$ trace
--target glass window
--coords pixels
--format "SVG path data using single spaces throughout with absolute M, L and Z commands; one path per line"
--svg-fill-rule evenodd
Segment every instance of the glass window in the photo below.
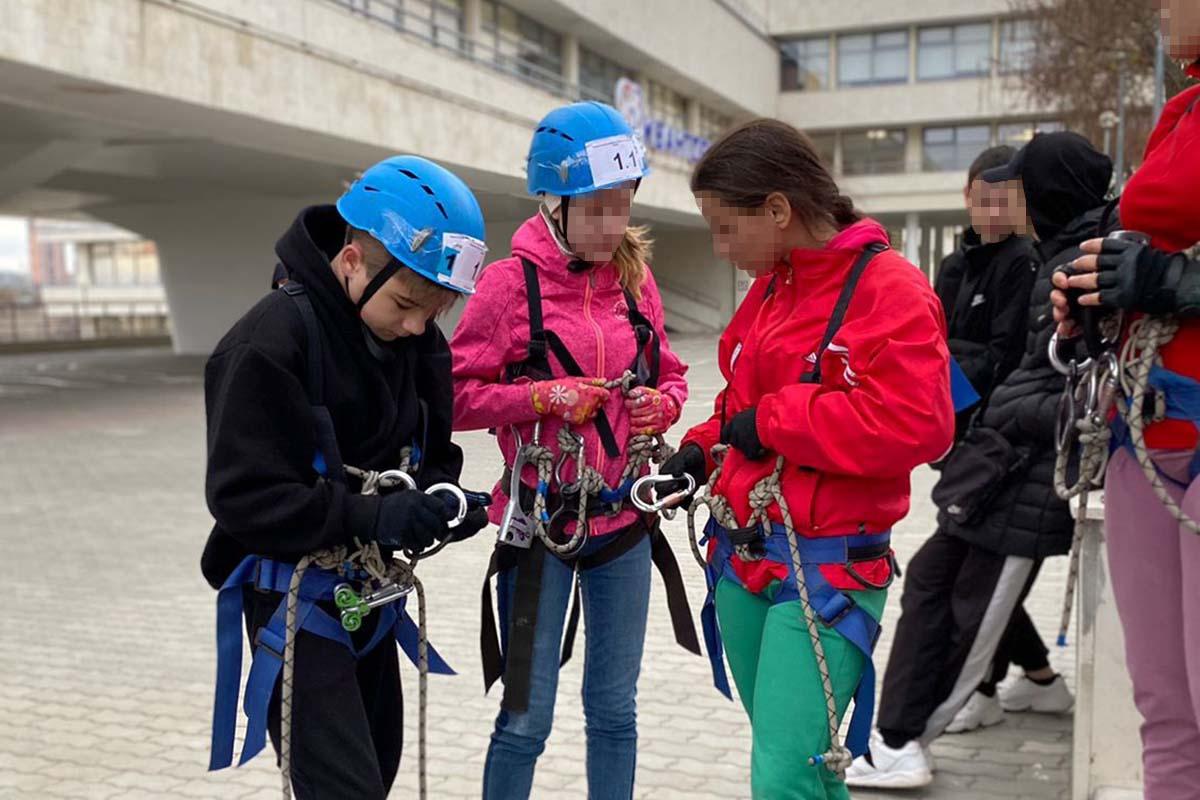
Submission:
M 864 131 L 842 133 L 843 173 L 847 175 L 863 175 L 905 173 L 906 130 L 902 129 L 875 129 Z
M 926 80 L 985 75 L 990 72 L 992 42 L 991 23 L 977 23 L 963 25 L 922 28 L 918 35 L 918 79 Z
M 1065 130 L 1065 125 L 1060 121 L 1043 120 L 1039 121 L 1000 124 L 997 129 L 997 145 L 1007 145 L 1017 148 L 1023 147 L 1036 133 L 1047 133 Z
M 831 173 L 834 169 L 837 138 L 836 133 L 807 133 L 812 142 L 819 157 L 822 162 Z
M 669 126 L 681 131 L 686 129 L 686 101 L 683 95 L 668 87 L 655 81 L 649 81 L 648 104 L 649 116 L 654 119 L 663 121 Z
M 829 36 L 794 40 L 781 42 L 781 89 L 785 91 L 801 90 L 806 91 L 823 90 L 829 88 L 830 44 Z
M 838 41 L 838 79 L 840 84 L 850 86 L 902 82 L 907 81 L 909 60 L 908 30 L 839 36 Z
M 462 47 L 462 34 L 464 23 L 463 0 L 435 0 L 432 6 L 433 40 L 437 43 L 457 49 Z
M 581 94 L 584 98 L 612 104 L 614 100 L 615 86 L 620 77 L 628 77 L 629 73 L 620 65 L 586 48 L 580 47 L 580 86 Z
M 716 139 L 732 126 L 732 118 L 705 106 L 701 106 L 700 113 L 699 129 L 695 133 L 700 137 L 711 140 Z
M 1034 23 L 1029 20 L 1006 20 L 1001 23 L 1000 36 L 1000 51 L 999 66 L 1002 73 L 1021 72 L 1028 67 L 1034 52 Z
M 977 156 L 990 145 L 990 125 L 978 125 L 976 126 L 934 127 L 926 128 L 923 132 L 923 170 L 928 171 L 953 171 L 966 170 Z
M 481 37 L 485 50 L 491 50 L 496 64 L 518 75 L 532 79 L 534 83 L 547 84 L 554 90 L 561 90 L 562 56 L 562 40 L 560 35 L 528 17 L 493 0 L 483 0 L 482 11 Z

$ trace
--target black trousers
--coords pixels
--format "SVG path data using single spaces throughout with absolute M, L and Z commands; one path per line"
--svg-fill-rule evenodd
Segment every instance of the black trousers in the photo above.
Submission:
M 1007 676 L 1010 666 L 1015 664 L 1027 673 L 1050 667 L 1048 656 L 1049 651 L 1035 625 L 1022 605 L 1015 611 L 995 656 L 990 674 L 979 687 L 980 691 L 990 696 L 994 695 L 997 685 Z
M 899 620 L 883 682 L 876 726 L 890 747 L 918 739 L 926 743 L 939 736 L 978 686 L 991 677 L 1014 613 L 1026 597 L 1041 564 L 1032 559 L 1001 555 L 980 549 L 939 529 L 927 540 L 907 566 Z M 1014 650 L 1005 650 L 1005 665 Z M 1013 636 L 1029 634 L 1027 628 Z
M 403 702 L 396 644 L 388 637 L 368 654 L 357 661 L 345 646 L 302 630 L 296 637 L 291 746 L 292 783 L 297 800 L 345 798 L 349 800 L 385 800 L 400 765 L 403 740 Z M 257 629 L 267 623 L 284 596 L 246 589 L 247 626 L 252 642 Z M 280 726 L 280 700 L 278 681 L 269 706 L 268 730 L 278 755 Z M 351 637 L 358 646 L 366 643 L 374 631 L 377 617 L 367 616 L 364 626 Z

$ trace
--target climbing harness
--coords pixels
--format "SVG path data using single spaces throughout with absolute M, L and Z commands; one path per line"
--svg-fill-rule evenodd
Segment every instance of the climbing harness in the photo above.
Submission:
M 660 435 L 634 434 L 624 448 L 625 466 L 617 486 L 607 486 L 602 474 L 588 464 L 584 438 L 564 424 L 556 435 L 557 454 L 541 442 L 542 422 L 538 420 L 527 443 L 514 425 L 511 429 L 516 452 L 502 479 L 508 498 L 499 526 L 496 546 L 481 593 L 481 651 L 486 689 L 504 676 L 503 709 L 521 713 L 528 707 L 530 670 L 542 568 L 547 553 L 574 565 L 576 574 L 570 612 L 563 637 L 561 664 L 570 658 L 581 612 L 579 573 L 617 559 L 649 535 L 652 561 L 663 576 L 675 639 L 684 649 L 701 654 L 678 565 L 656 518 L 645 515 L 599 551 L 585 556 L 593 516 L 617 516 L 631 501 L 632 486 L 650 463 L 661 463 L 674 453 Z M 507 378 L 553 379 L 549 358 L 552 354 L 570 377 L 587 377 L 558 335 L 544 327 L 538 266 L 522 258 L 530 323 L 526 357 L 506 370 Z M 604 387 L 627 394 L 638 386 L 657 387 L 662 346 L 651 322 L 639 310 L 631 292 L 623 290 L 636 345 L 636 357 L 619 378 L 605 382 Z M 509 570 L 516 570 L 516 585 L 506 650 L 502 654 L 493 608 L 491 578 Z M 604 451 L 611 459 L 623 456 L 603 408 L 592 420 Z M 521 478 L 531 467 L 537 478 L 533 489 L 527 486 Z M 574 463 L 574 481 L 564 483 L 568 461 Z M 564 531 L 572 521 L 575 527 L 568 536 Z
M 280 771 L 283 798 L 291 798 L 293 704 L 296 636 L 300 630 L 344 645 L 357 660 L 369 654 L 386 639 L 393 638 L 419 670 L 419 797 L 426 798 L 427 674 L 455 674 L 428 641 L 424 589 L 414 572 L 416 563 L 444 547 L 454 536 L 449 537 L 423 553 L 405 551 L 406 560 L 387 557 L 377 543 L 355 540 L 355 547 L 340 546 L 307 554 L 294 564 L 254 555 L 247 556 L 228 577 L 218 592 L 218 666 L 210 770 L 225 768 L 232 763 L 241 669 L 244 588 L 284 595 L 269 622 L 255 632 L 253 659 L 245 689 L 246 732 L 239 767 L 264 749 L 269 705 L 277 679 L 280 684 Z M 306 388 L 315 420 L 317 448 L 312 467 L 321 480 L 345 482 L 348 476 L 360 480 L 360 493 L 371 496 L 387 489 L 415 490 L 421 450 L 415 446 L 402 449 L 400 469 L 382 471 L 362 470 L 342 463 L 328 408 L 323 403 L 320 329 L 302 284 L 290 281 L 280 289 L 293 299 L 305 323 L 308 347 Z M 425 490 L 430 494 L 448 493 L 458 507 L 448 527 L 458 527 L 468 512 L 467 494 L 450 483 L 439 483 Z M 364 616 L 377 615 L 375 630 L 365 643 L 352 636 L 362 628 Z M 418 598 L 418 621 L 414 624 L 405 607 L 410 593 Z M 340 616 L 337 620 L 320 605 L 329 602 Z
M 871 656 L 880 634 L 880 625 L 846 593 L 833 587 L 819 569 L 824 565 L 841 565 L 866 589 L 886 589 L 898 572 L 890 545 L 890 531 L 871 533 L 862 528 L 853 535 L 813 538 L 798 535 L 781 484 L 786 459 L 777 455 L 773 471 L 755 484 L 749 492 L 750 519 L 741 526 L 727 498 L 715 492 L 730 446 L 720 443 L 710 450 L 715 466 L 706 485 L 697 491 L 687 509 L 688 538 L 693 555 L 705 574 L 708 592 L 701 617 L 703 630 L 716 688 L 729 698 L 733 697 L 723 662 L 723 647 L 716 618 L 715 591 L 721 577 L 741 582 L 730 565 L 734 556 L 744 561 L 768 560 L 787 565 L 793 583 L 774 598 L 775 603 L 798 599 L 821 679 L 830 744 L 828 751 L 811 755 L 808 764 L 823 767 L 843 778 L 854 758 L 867 752 L 874 705 L 875 671 Z M 837 703 L 818 623 L 839 633 L 864 654 L 865 667 L 854 697 L 855 707 L 844 744 L 841 739 Z M 884 245 L 871 245 L 859 256 L 848 275 L 811 368 L 800 379 L 800 383 L 821 384 L 821 359 L 841 326 L 858 282 L 874 256 L 886 249 Z M 881 586 L 864 580 L 854 569 L 854 564 L 882 559 L 889 559 L 891 576 Z M 695 515 L 701 506 L 709 508 L 710 519 L 702 539 L 697 536 Z M 772 504 L 779 509 L 782 524 L 772 522 L 768 513 Z M 709 545 L 711 558 L 706 558 L 700 546 Z

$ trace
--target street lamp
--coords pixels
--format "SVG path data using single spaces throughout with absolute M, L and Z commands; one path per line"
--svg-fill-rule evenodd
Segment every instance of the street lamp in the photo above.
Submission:
M 1112 155 L 1112 139 L 1113 131 L 1118 124 L 1119 118 L 1117 114 L 1109 109 L 1100 114 L 1099 119 L 1099 124 L 1103 130 L 1104 142 L 1104 152 L 1111 157 Z

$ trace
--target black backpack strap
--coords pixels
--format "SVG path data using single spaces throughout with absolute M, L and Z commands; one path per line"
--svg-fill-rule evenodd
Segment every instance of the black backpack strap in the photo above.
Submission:
M 821 380 L 821 361 L 824 353 L 841 327 L 856 288 L 867 267 L 876 255 L 888 249 L 886 245 L 877 242 L 868 245 L 853 264 L 833 310 L 825 333 L 819 348 L 816 352 L 816 359 L 812 369 L 801 377 L 800 382 L 820 384 Z
M 640 384 L 652 388 L 656 388 L 660 377 L 661 355 L 661 342 L 650 320 L 641 312 L 633 295 L 629 290 L 625 288 L 624 292 L 630 321 L 634 331 L 637 351 L 634 362 L 630 369 L 637 377 Z
M 525 361 L 509 370 L 510 380 L 523 373 L 536 380 L 549 379 L 551 375 L 548 353 L 552 352 L 562 365 L 565 372 L 572 377 L 587 377 L 557 333 L 545 329 L 540 288 L 536 264 L 528 259 L 522 258 L 530 320 L 530 340 L 527 346 L 527 355 Z M 610 423 L 602 409 L 594 419 L 598 435 L 607 455 L 611 458 L 619 458 L 620 450 Z
M 314 461 L 314 470 L 332 480 L 344 481 L 344 468 L 331 415 L 324 404 L 323 393 L 322 344 L 320 327 L 314 310 L 302 283 L 290 281 L 279 289 L 292 299 L 304 323 L 306 340 L 306 393 L 314 415 L 317 452 Z

